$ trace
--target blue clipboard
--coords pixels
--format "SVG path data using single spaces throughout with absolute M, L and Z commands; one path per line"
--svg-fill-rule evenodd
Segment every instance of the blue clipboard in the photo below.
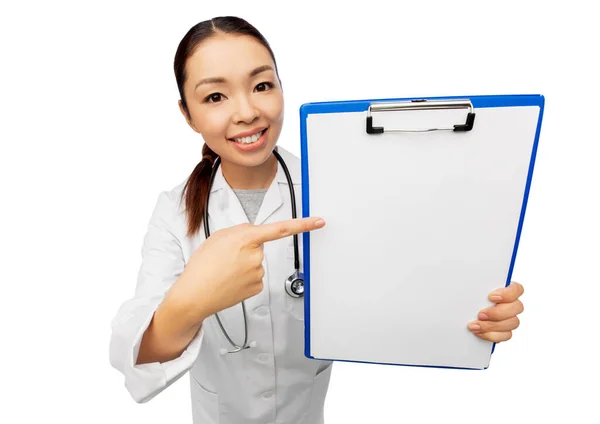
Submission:
M 468 332 L 467 323 L 475 318 L 479 310 L 492 305 L 486 298 L 490 290 L 510 283 L 525 215 L 543 117 L 544 96 L 535 94 L 518 95 L 481 95 L 411 98 L 396 98 L 305 103 L 300 108 L 302 183 L 302 217 L 323 216 L 328 224 L 324 229 L 303 235 L 305 294 L 305 356 L 313 359 L 365 363 L 462 369 L 487 369 L 496 344 L 478 338 Z M 446 312 L 448 328 L 436 329 L 446 324 L 441 316 L 426 323 L 421 330 L 426 342 L 414 334 L 408 322 L 412 318 L 423 318 L 423 311 L 436 311 L 435 296 L 428 297 L 427 286 L 443 288 L 452 283 L 459 287 L 458 275 L 477 267 L 464 292 Z M 388 198 L 385 220 L 399 226 L 384 237 L 379 231 L 366 236 L 352 250 L 346 246 L 360 234 L 370 232 L 368 205 L 355 212 L 362 196 L 373 187 L 383 187 L 384 194 L 372 194 L 371 203 Z M 395 249 L 401 233 L 413 236 L 400 251 L 397 264 L 401 272 L 389 279 L 389 269 L 383 269 L 368 285 L 364 283 L 367 267 L 376 268 L 378 261 L 365 256 L 383 243 L 393 243 L 381 249 L 383 255 Z M 443 250 L 445 230 L 451 227 L 458 247 L 462 239 L 464 251 L 475 251 L 474 243 L 483 243 L 477 233 L 497 226 L 504 228 L 490 234 L 479 250 L 487 266 L 467 263 L 473 255 L 463 257 L 464 269 L 452 263 L 459 248 Z M 407 218 L 419 223 L 418 202 L 436 211 L 440 203 L 442 198 L 444 212 L 433 212 L 418 231 L 404 222 Z M 411 243 L 417 245 L 428 236 L 440 250 L 432 257 L 411 251 Z M 451 215 L 463 217 L 475 209 L 479 212 L 469 221 L 456 218 L 456 226 L 439 224 L 438 231 L 426 232 Z M 496 157 L 513 173 L 510 179 L 495 171 Z M 351 181 L 362 195 L 352 195 L 339 181 Z M 378 154 L 362 161 L 359 151 L 364 146 Z M 340 265 L 345 263 L 348 268 L 363 266 L 363 273 L 342 272 Z M 378 179 L 371 172 L 379 172 L 379 183 L 361 186 L 369 178 Z M 476 203 L 473 196 L 491 192 L 486 201 Z M 389 175 L 378 169 L 376 158 L 385 162 Z M 490 276 L 486 285 L 477 283 L 477 276 Z M 454 199 L 444 197 L 449 188 L 455 190 Z M 354 220 L 358 225 L 353 235 L 347 235 Z M 418 289 L 409 283 L 414 278 L 421 279 Z M 492 202 L 500 202 L 501 208 L 491 209 Z M 418 183 L 411 183 L 411 176 L 418 176 Z M 343 282 L 335 281 L 336 271 Z M 340 288 L 351 287 L 346 294 Z

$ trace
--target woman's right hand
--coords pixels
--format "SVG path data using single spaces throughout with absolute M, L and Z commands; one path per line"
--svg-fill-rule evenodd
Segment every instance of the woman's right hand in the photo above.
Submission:
M 300 218 L 260 225 L 244 224 L 216 231 L 192 254 L 180 278 L 174 286 L 178 299 L 186 299 L 186 303 L 197 312 L 194 316 L 200 320 L 262 292 L 264 271 L 262 264 L 264 258 L 263 244 L 270 241 L 321 228 L 326 224 L 321 218 Z

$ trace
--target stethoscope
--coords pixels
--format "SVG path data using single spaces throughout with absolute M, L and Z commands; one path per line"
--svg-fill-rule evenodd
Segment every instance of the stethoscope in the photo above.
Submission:
M 287 294 L 294 298 L 298 298 L 304 296 L 304 276 L 299 270 L 298 239 L 296 234 L 293 235 L 294 249 L 294 267 L 295 271 L 285 280 L 285 289 Z M 256 346 L 256 342 L 247 343 L 248 335 L 248 329 L 245 302 L 241 302 L 244 318 L 245 337 L 242 347 L 235 344 L 226 331 L 217 313 L 215 313 L 216 318 L 223 333 L 229 342 L 234 348 L 234 350 L 221 349 L 220 354 L 224 355 L 227 353 L 235 353 Z M 277 151 L 273 149 L 273 153 L 281 165 L 285 173 L 288 183 L 291 200 L 292 218 L 296 220 L 296 204 L 293 183 L 286 165 L 283 159 Z M 210 233 L 208 221 L 208 213 L 209 195 L 207 198 L 204 210 L 204 227 L 206 240 L 210 237 Z M 208 192 L 210 192 L 216 172 L 220 164 L 220 157 L 216 158 L 209 181 Z

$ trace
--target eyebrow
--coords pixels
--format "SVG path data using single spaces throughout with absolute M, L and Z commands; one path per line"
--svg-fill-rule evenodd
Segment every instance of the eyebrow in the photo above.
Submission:
M 221 77 L 208 77 L 210 78 L 205 78 L 199 81 L 195 86 L 194 90 L 198 88 L 201 84 L 220 84 L 226 82 L 225 78 Z M 249 73 L 249 77 L 253 77 L 261 73 L 269 70 L 273 71 L 273 68 L 269 65 L 263 65 L 256 68 Z

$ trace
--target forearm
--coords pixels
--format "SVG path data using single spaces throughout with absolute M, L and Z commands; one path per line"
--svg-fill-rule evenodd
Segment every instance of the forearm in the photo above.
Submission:
M 179 357 L 195 336 L 200 329 L 203 321 L 206 317 L 201 308 L 189 301 L 178 289 L 179 284 L 175 283 L 155 312 L 151 322 L 143 335 L 136 364 L 141 364 L 155 362 L 165 362 Z

